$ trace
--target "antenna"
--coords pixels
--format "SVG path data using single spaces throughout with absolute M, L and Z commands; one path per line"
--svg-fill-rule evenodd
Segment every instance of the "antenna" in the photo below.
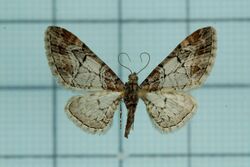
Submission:
M 138 74 L 145 69 L 148 65 L 150 61 L 150 54 L 147 52 L 142 52 L 140 55 L 141 63 L 142 61 L 142 55 L 147 55 L 148 57 L 148 61 L 146 65 L 140 70 L 138 70 L 140 71 L 135 74 Z
M 122 53 L 119 54 L 118 59 L 118 63 L 123 67 L 130 71 L 131 75 L 132 74 L 132 70 L 128 67 L 122 64 L 120 60 L 120 58 L 122 55 L 126 55 L 131 63 L 131 60 L 127 53 L 122 52 Z

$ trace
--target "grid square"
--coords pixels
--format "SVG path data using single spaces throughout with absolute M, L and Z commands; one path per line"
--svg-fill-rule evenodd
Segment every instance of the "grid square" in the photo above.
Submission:
M 246 0 L 234 1 L 236 0 L 229 0 L 211 1 L 191 0 L 190 1 L 190 17 L 193 18 L 240 18 L 246 18 L 250 16 L 249 10 L 250 6 L 250 1 Z
M 74 34 L 83 42 L 100 58 L 117 74 L 118 70 L 118 63 L 117 59 L 118 53 L 118 38 L 117 36 L 118 32 L 118 28 L 116 24 L 105 24 L 102 23 L 98 24 L 64 24 L 58 25 L 65 28 Z
M 148 158 L 133 158 L 129 159 L 124 162 L 124 166 L 129 167 L 139 166 L 148 167 L 160 167 L 164 166 L 173 167 L 187 167 L 187 158 L 168 158 L 170 157 L 162 158 L 154 158 L 150 157 Z
M 96 135 L 90 134 L 84 131 L 75 125 L 71 120 L 67 118 L 67 116 L 64 112 L 64 107 L 70 98 L 75 95 L 80 95 L 80 93 L 73 94 L 69 91 L 59 90 L 58 95 L 57 116 L 58 122 L 57 126 L 58 142 L 57 140 L 58 146 L 58 154 L 116 154 L 118 149 L 118 115 L 116 111 L 114 118 L 113 124 L 109 130 L 103 135 Z
M 212 167 L 210 166 L 217 167 L 248 167 L 250 163 L 250 158 L 238 157 L 222 157 L 224 158 L 218 157 L 214 158 L 214 157 L 212 158 L 193 158 L 192 161 L 192 166 L 195 167 L 201 167 L 199 166 L 206 167 Z
M 143 58 L 143 63 L 140 62 L 140 56 L 139 56 L 141 52 L 148 52 L 151 56 L 150 62 L 146 69 L 139 74 L 139 83 L 143 81 L 158 64 L 182 41 L 186 36 L 186 27 L 184 23 L 175 23 L 177 24 L 169 23 L 163 23 L 157 24 L 151 23 L 153 24 L 127 24 L 123 26 L 122 51 L 128 53 L 132 59 L 132 63 L 129 64 L 128 59 L 124 57 L 124 64 L 129 65 L 132 69 L 132 71 L 138 71 L 142 68 L 142 64 L 146 64 L 147 57 Z M 129 73 L 125 68 L 124 73 L 124 80 L 127 80 L 127 75 L 128 77 Z
M 51 159 L 34 159 L 27 158 L 23 159 L 0 159 L 0 166 L 3 167 L 52 167 L 52 164 Z
M 250 136 L 249 132 L 250 124 L 249 120 L 250 114 L 249 110 L 250 106 L 249 102 L 250 100 L 249 94 L 250 90 L 248 89 L 202 89 L 194 93 L 199 105 L 197 114 L 196 114 L 192 123 L 192 152 L 197 153 L 250 153 Z
M 0 39 L 0 55 L 4 56 L 0 62 L 0 74 L 1 78 L 0 83 L 1 86 L 7 86 L 16 85 L 20 86 L 37 85 L 51 85 L 51 78 L 50 71 L 48 67 L 47 59 L 45 54 L 44 43 L 44 32 L 47 26 L 42 24 L 36 25 L 32 25 L 20 24 L 16 25 L 10 24 L 5 24 L 6 29 L 1 30 L 0 33 L 1 38 Z
M 185 1 L 179 1 L 159 0 L 156 1 L 152 0 L 135 1 L 133 0 L 123 0 L 122 3 L 123 7 L 122 10 L 122 14 L 124 19 L 164 19 L 168 18 L 172 19 L 181 18 L 186 18 L 186 5 Z
M 52 109 L 51 102 L 52 100 L 50 91 L 1 91 L 0 102 L 0 139 L 0 155 L 13 154 L 51 154 L 52 150 L 52 131 L 51 133 L 52 122 L 51 113 Z
M 124 151 L 127 154 L 161 154 L 182 153 L 187 153 L 187 126 L 185 126 L 173 132 L 169 133 L 162 133 L 159 129 L 155 128 L 147 113 L 146 107 L 142 101 L 140 101 L 139 105 L 138 103 L 137 109 L 135 115 L 134 130 L 131 130 L 129 137 L 129 139 L 124 139 L 123 145 Z M 124 105 L 124 112 L 127 113 L 127 108 L 126 110 Z M 126 121 L 123 121 L 125 126 Z
M 88 20 L 97 19 L 117 19 L 118 12 L 117 8 L 118 4 L 117 5 L 118 1 L 116 0 L 107 0 L 103 1 L 97 0 L 84 0 L 84 4 L 82 0 L 76 0 L 72 1 L 62 0 L 61 1 L 57 3 L 57 18 L 60 19 L 84 19 Z
M 249 64 L 249 56 L 248 51 L 249 53 L 248 45 L 249 47 L 250 29 L 246 27 L 250 27 L 250 23 L 246 22 L 238 23 L 218 23 L 206 22 L 204 23 L 195 23 L 191 24 L 191 29 L 192 31 L 199 28 L 207 26 L 214 26 L 217 31 L 217 54 L 214 67 L 213 68 L 211 74 L 208 78 L 207 83 L 215 84 L 223 83 L 232 84 L 241 83 L 248 84 L 250 83 L 250 79 L 249 75 L 250 71 Z
M 12 20 L 23 19 L 27 20 L 36 19 L 50 19 L 50 18 L 52 14 L 52 5 L 51 0 L 42 0 L 44 1 L 36 0 L 27 0 L 23 1 L 17 0 L 10 0 L 12 1 L 6 0 L 1 0 L 0 11 L 0 19 L 3 20 Z

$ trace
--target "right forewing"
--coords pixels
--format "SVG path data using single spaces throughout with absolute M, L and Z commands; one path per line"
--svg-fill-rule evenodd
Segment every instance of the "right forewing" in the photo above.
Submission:
M 165 58 L 150 74 L 143 82 L 141 85 L 141 88 L 148 91 L 155 91 L 166 88 L 176 90 L 187 90 L 199 87 L 203 84 L 211 71 L 212 68 L 215 61 L 216 41 L 216 32 L 214 28 L 210 27 L 206 27 L 196 31 L 190 35 L 179 44 L 170 55 Z
M 153 122 L 161 131 L 166 132 L 179 128 L 184 125 L 184 123 L 188 121 L 196 110 L 196 103 L 194 99 L 189 95 L 182 93 L 174 91 L 166 91 L 162 89 L 161 91 L 151 92 L 146 93 L 142 98 L 147 108 L 148 113 Z
M 65 108 L 65 111 L 70 119 L 78 126 L 84 130 L 91 133 L 99 133 L 103 132 L 109 128 L 112 123 L 114 113 L 122 97 L 122 93 L 118 92 L 102 91 L 98 92 L 92 93 L 86 95 L 80 96 L 75 96 L 70 99 L 67 104 Z
M 105 90 L 120 91 L 124 89 L 124 85 L 120 79 L 116 75 L 101 59 L 97 57 L 95 53 L 93 52 L 82 42 L 74 35 L 65 29 L 58 27 L 52 26 L 48 27 L 45 33 L 45 44 L 46 52 L 49 64 L 52 72 L 57 78 L 60 84 L 64 85 L 65 87 L 70 88 L 76 90 L 82 89 L 97 90 Z

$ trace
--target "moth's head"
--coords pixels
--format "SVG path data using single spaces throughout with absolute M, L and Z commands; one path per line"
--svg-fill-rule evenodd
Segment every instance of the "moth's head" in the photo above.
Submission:
M 137 83 L 138 81 L 138 77 L 136 73 L 134 72 L 135 73 L 131 73 L 128 77 L 129 82 L 132 83 Z

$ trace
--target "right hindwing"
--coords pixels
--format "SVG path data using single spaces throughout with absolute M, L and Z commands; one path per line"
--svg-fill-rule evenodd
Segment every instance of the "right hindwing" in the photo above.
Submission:
M 154 125 L 162 131 L 165 132 L 171 131 L 177 128 L 179 128 L 183 126 L 191 117 L 195 112 L 197 107 L 195 100 L 189 95 L 171 90 L 167 90 L 161 89 L 163 90 L 153 92 L 149 92 L 145 94 L 142 98 L 146 106 L 149 115 Z

